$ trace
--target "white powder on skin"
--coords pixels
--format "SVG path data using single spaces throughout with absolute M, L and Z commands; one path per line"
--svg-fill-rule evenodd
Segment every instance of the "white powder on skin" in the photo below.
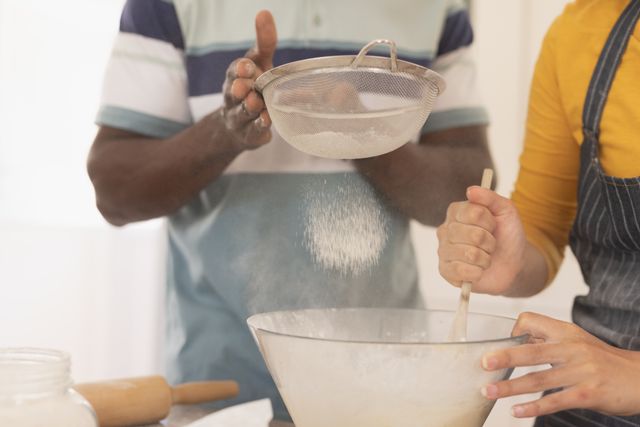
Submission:
M 324 268 L 334 270 L 344 274 L 358 275 L 376 265 L 387 240 L 387 221 L 384 209 L 373 189 L 363 181 L 353 179 L 339 188 L 337 192 L 324 192 L 312 191 L 307 194 L 305 223 L 306 227 L 304 239 L 306 246 L 316 263 Z

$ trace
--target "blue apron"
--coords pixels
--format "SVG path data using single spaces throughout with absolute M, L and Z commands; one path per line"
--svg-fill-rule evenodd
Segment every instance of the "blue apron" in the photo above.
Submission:
M 589 287 L 588 295 L 575 298 L 572 316 L 574 322 L 589 332 L 610 344 L 620 348 L 640 351 L 640 177 L 630 178 L 611 177 L 605 174 L 599 160 L 599 132 L 602 115 L 614 77 L 640 15 L 640 0 L 632 0 L 620 17 L 611 32 L 598 61 L 589 86 L 583 110 L 583 131 L 584 139 L 580 153 L 580 171 L 578 191 L 578 209 L 570 236 L 570 245 L 580 265 L 585 281 Z M 593 427 L 597 426 L 618 427 L 640 426 L 640 415 L 629 417 L 610 416 L 586 410 L 571 410 L 537 418 L 535 427 Z

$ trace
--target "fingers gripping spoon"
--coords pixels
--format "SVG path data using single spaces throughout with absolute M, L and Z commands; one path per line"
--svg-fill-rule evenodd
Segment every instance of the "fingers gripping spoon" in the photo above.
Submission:
M 466 341 L 467 335 L 467 316 L 471 287 L 471 282 L 463 282 L 461 286 L 461 291 L 459 303 L 448 338 L 449 341 Z M 488 168 L 483 171 L 481 183 L 481 187 L 490 189 L 493 176 L 493 170 Z

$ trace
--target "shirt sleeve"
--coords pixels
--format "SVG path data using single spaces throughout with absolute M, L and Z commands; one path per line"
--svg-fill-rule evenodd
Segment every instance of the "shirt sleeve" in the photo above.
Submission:
M 432 113 L 422 129 L 422 134 L 451 128 L 475 125 L 484 125 L 489 123 L 489 118 L 487 112 L 482 103 L 477 85 L 476 66 L 471 49 L 474 37 L 468 10 L 461 1 L 452 1 L 449 6 L 446 18 L 440 38 L 437 53 L 431 68 L 443 76 L 447 85 L 446 90 L 436 99 Z
M 192 123 L 192 119 L 188 103 L 188 88 L 182 32 L 173 4 L 162 0 L 127 0 L 122 13 L 119 32 L 116 37 L 105 72 L 99 111 L 96 120 L 97 125 L 114 127 L 148 136 L 162 138 L 175 134 Z
M 578 144 L 572 135 L 562 104 L 561 94 L 556 71 L 555 45 L 561 21 L 557 20 L 552 26 L 546 36 L 536 66 L 531 87 L 524 145 L 520 160 L 520 170 L 512 197 L 522 219 L 528 241 L 543 254 L 548 268 L 548 283 L 555 277 L 563 258 L 570 231 L 575 215 L 577 203 L 577 182 L 580 164 Z

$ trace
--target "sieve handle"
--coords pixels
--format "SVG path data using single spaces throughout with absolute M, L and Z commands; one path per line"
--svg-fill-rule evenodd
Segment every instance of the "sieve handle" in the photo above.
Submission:
M 378 45 L 385 44 L 390 47 L 391 71 L 396 73 L 397 69 L 397 50 L 395 42 L 391 40 L 385 39 L 378 39 L 370 42 L 362 48 L 356 57 L 353 61 L 351 65 L 352 68 L 357 68 L 369 50 Z

